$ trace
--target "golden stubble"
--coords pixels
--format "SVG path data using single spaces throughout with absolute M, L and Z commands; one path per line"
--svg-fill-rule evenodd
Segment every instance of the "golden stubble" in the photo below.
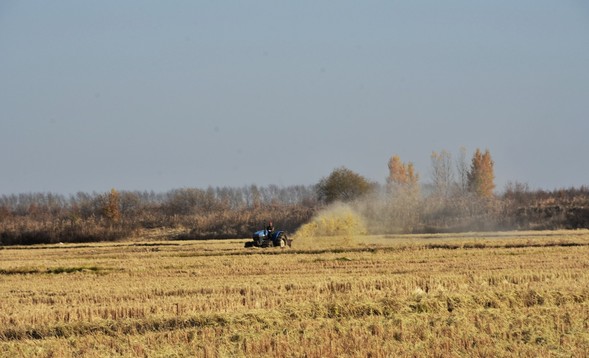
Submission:
M 586 356 L 589 351 L 589 231 L 582 231 L 512 233 L 475 233 L 456 235 L 387 236 L 341 235 L 319 237 L 311 246 L 302 246 L 296 237 L 293 249 L 243 249 L 244 240 L 210 241 L 162 241 L 4 248 L 0 252 L 0 350 L 7 356 L 73 357 L 78 356 L 311 356 Z

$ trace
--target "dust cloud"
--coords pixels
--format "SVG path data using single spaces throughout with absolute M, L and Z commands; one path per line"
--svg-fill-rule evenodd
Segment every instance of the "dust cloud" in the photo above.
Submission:
M 293 237 L 298 247 L 312 242 L 316 242 L 317 238 L 334 237 L 348 241 L 353 240 L 354 236 L 367 234 L 367 230 L 364 218 L 351 206 L 343 203 L 337 203 L 331 205 L 314 216 L 309 223 L 304 224 L 294 233 Z

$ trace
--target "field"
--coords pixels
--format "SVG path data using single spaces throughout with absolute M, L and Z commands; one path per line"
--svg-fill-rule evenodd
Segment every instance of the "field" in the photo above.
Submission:
M 0 355 L 6 357 L 26 356 L 45 357 L 94 357 L 115 356 L 138 357 L 231 357 L 254 356 L 281 357 L 410 357 L 417 356 L 440 357 L 589 357 L 589 230 L 571 231 L 483 233 L 477 234 L 382 236 L 347 235 L 296 239 L 291 249 L 243 249 L 244 240 L 202 241 L 163 241 L 147 240 L 102 244 L 75 244 L 0 248 Z

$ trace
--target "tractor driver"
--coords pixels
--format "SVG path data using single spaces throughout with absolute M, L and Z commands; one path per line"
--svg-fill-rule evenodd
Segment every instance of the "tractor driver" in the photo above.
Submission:
M 268 237 L 269 239 L 271 234 L 274 230 L 274 229 L 272 221 L 271 220 L 266 228 L 266 229 L 268 233 Z

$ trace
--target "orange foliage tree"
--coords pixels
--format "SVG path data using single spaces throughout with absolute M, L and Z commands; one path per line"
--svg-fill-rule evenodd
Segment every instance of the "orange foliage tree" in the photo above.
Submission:
M 488 149 L 483 153 L 477 148 L 473 156 L 470 170 L 468 173 L 468 186 L 470 191 L 483 198 L 491 198 L 493 195 L 493 191 L 495 187 L 494 178 L 495 180 L 494 171 L 494 163 Z
M 395 155 L 391 157 L 388 165 L 389 169 L 389 175 L 387 178 L 387 183 L 389 187 L 393 186 L 397 186 L 414 188 L 418 187 L 419 175 L 415 171 L 413 163 L 403 163 L 398 155 Z
M 389 175 L 387 178 L 387 188 L 389 195 L 389 201 L 385 210 L 387 214 L 386 221 L 388 227 L 384 229 L 390 232 L 411 232 L 419 221 L 420 191 L 418 181 L 420 176 L 416 173 L 412 163 L 403 163 L 398 155 L 393 155 L 389 161 Z

